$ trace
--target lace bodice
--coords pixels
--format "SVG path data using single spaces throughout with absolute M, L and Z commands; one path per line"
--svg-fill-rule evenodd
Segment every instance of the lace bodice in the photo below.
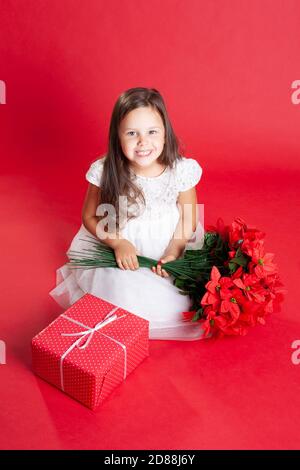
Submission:
M 125 208 L 123 212 L 124 217 L 120 222 L 120 226 L 123 236 L 131 241 L 146 256 L 154 257 L 156 260 L 161 255 L 171 238 L 175 230 L 180 214 L 180 209 L 177 202 L 179 194 L 193 187 L 199 182 L 202 175 L 202 169 L 199 163 L 195 159 L 183 157 L 181 160 L 177 160 L 173 168 L 167 167 L 159 176 L 153 177 L 141 176 L 131 172 L 134 183 L 142 189 L 145 200 L 145 205 L 139 201 Z M 91 163 L 86 175 L 87 181 L 101 188 L 101 180 L 103 171 L 103 167 L 106 156 Z M 194 249 L 202 245 L 203 233 L 203 228 L 200 222 L 197 227 L 187 246 L 188 247 Z M 113 213 L 111 222 L 115 223 L 115 215 Z M 128 220 L 128 215 L 134 215 L 135 217 Z M 145 240 L 152 240 L 148 246 Z M 101 204 L 97 208 L 96 214 L 99 215 L 98 210 Z
M 182 160 L 178 160 L 174 168 L 167 167 L 159 176 L 153 177 L 149 177 L 133 174 L 133 181 L 142 189 L 146 203 L 146 210 L 154 210 L 159 214 L 166 210 L 166 206 L 176 205 L 179 193 L 187 190 L 193 187 L 200 181 L 202 174 L 202 169 L 200 165 L 195 159 L 183 157 Z M 92 163 L 86 174 L 87 181 L 101 188 L 101 179 L 103 170 L 103 166 L 106 156 Z

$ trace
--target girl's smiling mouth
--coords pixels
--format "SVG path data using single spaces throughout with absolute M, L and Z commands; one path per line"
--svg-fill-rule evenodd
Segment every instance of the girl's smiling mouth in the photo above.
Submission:
M 152 152 L 152 150 L 148 151 L 135 151 L 136 155 L 139 156 L 149 156 Z

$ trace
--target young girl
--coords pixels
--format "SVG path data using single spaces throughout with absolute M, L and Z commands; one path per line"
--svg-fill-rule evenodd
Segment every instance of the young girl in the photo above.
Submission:
M 183 226 L 183 205 L 189 204 L 193 209 L 193 238 L 203 228 L 198 224 L 195 231 L 195 219 L 197 199 L 195 187 L 202 175 L 202 169 L 196 160 L 179 156 L 178 141 L 172 128 L 162 96 L 155 88 L 132 88 L 121 94 L 114 107 L 110 123 L 108 153 L 92 163 L 86 174 L 88 185 L 82 213 L 82 225 L 72 241 L 66 255 L 70 260 L 72 250 L 83 251 L 91 248 L 90 237 L 94 237 L 97 242 L 104 243 L 113 248 L 118 268 L 71 269 L 66 264 L 57 270 L 56 287 L 49 293 L 65 310 L 86 293 L 93 294 L 148 320 L 151 339 L 195 340 L 203 337 L 203 331 L 198 323 L 184 322 L 182 312 L 189 310 L 190 298 L 181 294 L 173 284 L 173 280 L 163 268 L 163 263 L 182 257 L 191 239 L 180 236 Z M 161 260 L 155 268 L 139 268 L 137 254 Z M 100 228 L 106 212 L 109 229 Z M 122 219 L 122 202 L 126 201 L 127 207 L 126 217 Z M 190 248 L 196 247 L 190 242 Z

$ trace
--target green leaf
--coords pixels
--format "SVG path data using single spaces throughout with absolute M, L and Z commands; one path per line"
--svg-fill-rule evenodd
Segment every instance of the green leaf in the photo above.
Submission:
M 198 312 L 198 310 L 193 317 L 191 321 L 195 322 L 199 320 L 200 316 Z
M 231 259 L 231 263 L 234 263 L 240 266 L 242 266 L 246 267 L 248 263 L 248 261 L 246 257 L 242 254 L 240 255 L 235 257 Z
M 200 307 L 196 312 L 192 319 L 193 322 L 197 321 L 203 317 L 203 307 Z

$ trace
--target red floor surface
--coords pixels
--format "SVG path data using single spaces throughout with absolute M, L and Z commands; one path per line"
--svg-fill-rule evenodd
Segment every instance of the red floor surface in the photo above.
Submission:
M 300 366 L 292 363 L 292 343 L 300 338 L 300 321 L 298 302 L 300 221 L 299 113 L 300 109 L 299 44 L 300 2 L 296 0 L 231 0 L 227 2 L 198 0 L 140 0 L 135 2 L 90 0 L 86 2 L 75 0 L 10 0 L 1 3 L 0 26 L 0 104 L 1 261 L 0 278 L 1 299 L 0 340 L 6 344 L 6 364 L 0 365 L 0 449 L 300 449 Z M 213 225 L 220 215 L 228 225 L 237 216 L 266 233 L 266 250 L 275 253 L 275 260 L 288 293 L 279 313 L 270 316 L 266 325 L 253 328 L 247 336 L 194 342 L 150 341 L 150 355 L 105 402 L 97 412 L 92 412 L 33 374 L 31 369 L 30 340 L 63 311 L 48 294 L 54 286 L 56 269 L 67 261 L 65 253 L 81 222 L 80 217 L 87 184 L 85 174 L 91 162 L 106 151 L 111 112 L 118 97 L 126 89 L 140 86 L 157 88 L 163 95 L 174 130 L 183 144 L 183 155 L 197 159 L 203 168 L 203 176 L 198 186 L 198 202 L 205 204 L 205 225 Z
M 52 170 L 49 163 L 42 168 L 9 172 L 0 178 L 3 191 L 1 201 L 2 218 L 6 222 L 1 229 L 2 263 L 2 293 L 1 338 L 7 345 L 7 363 L 0 366 L 1 381 L 0 396 L 0 449 L 284 449 L 296 449 L 300 447 L 300 367 L 291 362 L 292 342 L 300 337 L 300 327 L 298 301 L 299 263 L 299 173 L 292 171 L 261 170 L 239 173 L 229 170 L 225 172 L 205 171 L 198 189 L 198 202 L 205 203 L 205 224 L 214 224 L 220 214 L 228 224 L 236 216 L 243 217 L 247 223 L 266 232 L 266 250 L 274 253 L 283 281 L 288 291 L 281 312 L 270 316 L 266 325 L 253 328 L 247 336 L 194 342 L 150 341 L 150 356 L 115 390 L 98 411 L 92 412 L 33 374 L 31 370 L 30 342 L 32 337 L 63 311 L 48 294 L 55 284 L 55 269 L 66 261 L 65 252 L 80 223 L 80 211 L 86 185 L 80 172 L 71 169 L 68 180 Z

